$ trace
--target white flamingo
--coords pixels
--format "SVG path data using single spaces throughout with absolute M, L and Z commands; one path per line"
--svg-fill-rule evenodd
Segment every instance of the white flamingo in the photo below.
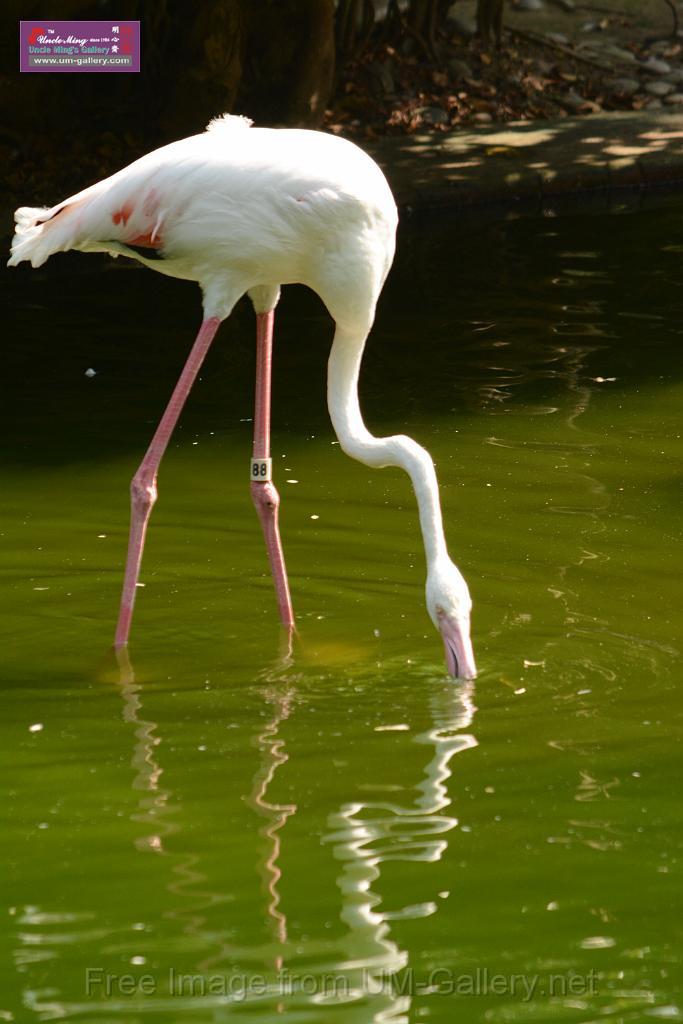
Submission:
M 453 675 L 472 678 L 476 672 L 470 636 L 471 599 L 464 579 L 447 554 L 435 471 L 429 454 L 408 436 L 374 437 L 366 428 L 360 411 L 357 386 L 364 344 L 374 319 L 376 303 L 394 256 L 397 210 L 383 173 L 367 154 L 350 142 L 324 133 L 304 130 L 252 128 L 249 119 L 227 115 L 212 121 L 205 133 L 164 146 L 52 208 L 18 208 L 10 267 L 26 260 L 38 268 L 54 253 L 71 249 L 125 255 L 167 275 L 197 281 L 202 289 L 204 318 L 193 347 L 163 417 L 131 485 L 132 509 L 130 541 L 115 646 L 122 647 L 128 640 L 147 523 L 157 495 L 156 482 L 159 463 L 203 359 L 220 324 L 243 294 L 248 293 L 257 314 L 257 367 L 254 445 L 251 473 L 252 496 L 263 527 L 282 621 L 292 631 L 294 620 L 278 526 L 279 497 L 271 479 L 270 440 L 270 372 L 274 311 L 282 284 L 305 283 L 320 296 L 336 324 L 328 369 L 328 405 L 333 425 L 344 452 L 372 467 L 400 466 L 409 474 L 417 499 L 427 564 L 426 597 L 428 612 L 443 638 L 448 669 Z

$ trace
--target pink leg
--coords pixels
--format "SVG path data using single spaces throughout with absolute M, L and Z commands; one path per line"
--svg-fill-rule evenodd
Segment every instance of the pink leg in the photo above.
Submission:
M 160 462 L 194 381 L 221 321 L 219 317 L 210 317 L 203 322 L 186 363 L 170 400 L 143 460 L 131 483 L 131 521 L 129 543 L 123 590 L 114 646 L 118 648 L 125 646 L 128 641 L 147 526 L 152 508 L 157 498 L 156 479 Z
M 263 529 L 271 571 L 275 586 L 281 621 L 286 628 L 293 629 L 294 617 L 278 524 L 279 495 L 271 480 L 270 437 L 271 375 L 274 310 L 257 315 L 257 358 L 251 495 Z

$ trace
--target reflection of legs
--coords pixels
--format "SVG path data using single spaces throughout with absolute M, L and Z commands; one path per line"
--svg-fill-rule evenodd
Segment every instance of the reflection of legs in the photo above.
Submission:
M 278 524 L 279 495 L 271 479 L 270 437 L 271 375 L 274 313 L 273 309 L 257 314 L 257 349 L 253 453 L 251 479 L 251 495 L 263 529 L 272 576 L 274 581 L 281 621 L 285 627 L 294 627 L 294 617 Z
M 140 566 L 148 521 L 157 496 L 156 479 L 160 462 L 194 381 L 221 321 L 220 317 L 211 317 L 204 320 L 171 398 L 142 462 L 131 483 L 131 522 L 128 552 L 119 617 L 115 637 L 115 647 L 121 647 L 128 642 Z

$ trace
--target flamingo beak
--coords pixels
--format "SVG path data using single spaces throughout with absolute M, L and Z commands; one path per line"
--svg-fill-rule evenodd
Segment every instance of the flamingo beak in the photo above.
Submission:
M 477 672 L 469 630 L 469 619 L 462 621 L 452 616 L 441 613 L 438 619 L 438 626 L 443 640 L 447 669 L 454 678 L 472 679 L 476 678 Z

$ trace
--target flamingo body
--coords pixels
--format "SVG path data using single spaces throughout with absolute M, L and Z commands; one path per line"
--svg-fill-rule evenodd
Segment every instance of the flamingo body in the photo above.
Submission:
M 367 321 L 393 259 L 397 212 L 389 186 L 376 164 L 360 148 L 336 136 L 304 130 L 252 128 L 246 118 L 229 116 L 213 120 L 205 133 L 170 144 L 146 155 L 110 177 L 46 210 L 23 208 L 17 211 L 17 230 L 9 266 L 27 258 L 37 268 L 53 253 L 70 249 L 128 255 L 168 275 L 198 281 L 209 301 L 208 315 L 227 315 L 224 309 L 238 289 L 240 295 L 256 287 L 303 282 L 320 295 L 334 319 Z M 147 258 L 131 246 L 155 249 L 162 260 Z
M 52 254 L 70 249 L 126 255 L 164 274 L 197 281 L 203 292 L 204 322 L 179 384 L 131 487 L 133 518 L 117 644 L 126 644 L 147 521 L 156 496 L 156 473 L 161 456 L 214 332 L 242 295 L 248 292 L 257 313 L 267 384 L 261 399 L 263 434 L 255 437 L 254 453 L 260 458 L 269 456 L 270 348 L 273 312 L 282 284 L 305 283 L 322 298 L 336 325 L 328 372 L 328 403 L 332 421 L 344 451 L 370 466 L 399 465 L 410 474 L 417 498 L 427 563 L 427 608 L 443 638 L 449 670 L 455 675 L 476 675 L 469 633 L 470 598 L 465 581 L 447 554 L 434 469 L 430 456 L 407 436 L 376 438 L 367 431 L 358 404 L 357 383 L 364 343 L 374 318 L 376 302 L 394 257 L 397 210 L 389 187 L 376 163 L 356 145 L 330 134 L 305 130 L 252 128 L 248 119 L 226 115 L 211 122 L 205 133 L 163 147 L 51 208 L 21 208 L 15 212 L 16 228 L 9 266 L 28 260 L 37 268 Z M 252 483 L 252 492 L 264 528 L 283 620 L 291 627 L 293 620 L 277 525 L 278 492 Z

